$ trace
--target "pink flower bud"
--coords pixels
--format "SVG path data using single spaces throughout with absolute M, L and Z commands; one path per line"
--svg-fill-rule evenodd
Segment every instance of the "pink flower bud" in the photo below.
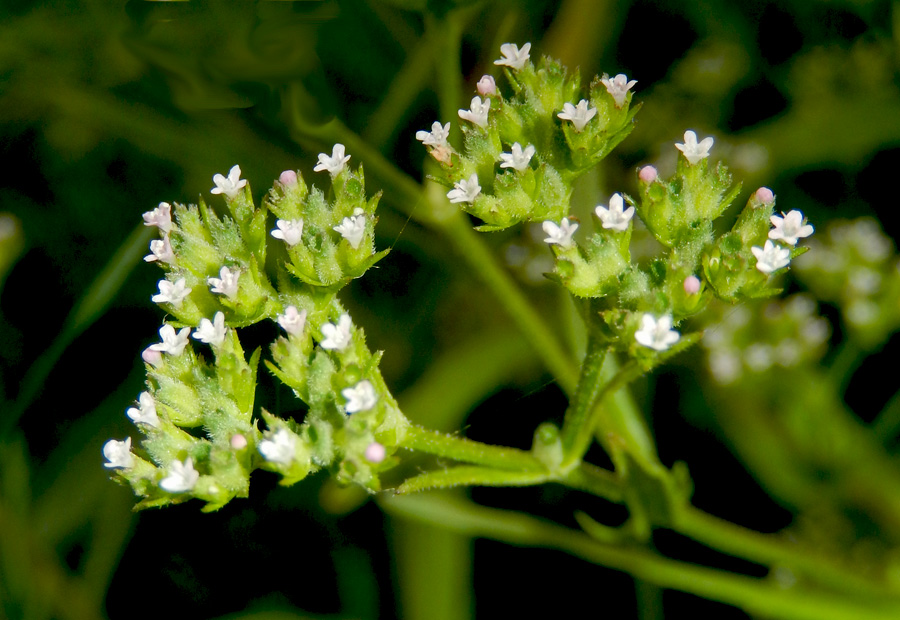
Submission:
M 383 461 L 386 455 L 386 450 L 384 446 L 377 442 L 373 442 L 366 448 L 364 456 L 369 462 L 377 464 Z
M 698 293 L 700 289 L 701 285 L 700 279 L 693 275 L 686 277 L 683 283 L 683 287 L 686 293 L 690 295 L 693 295 Z
M 232 436 L 230 440 L 231 447 L 235 450 L 241 450 L 247 447 L 248 442 L 245 436 L 239 433 Z
M 639 179 L 645 183 L 650 183 L 656 180 L 658 176 L 658 171 L 654 166 L 648 165 L 641 168 L 639 172 Z
M 292 170 L 284 170 L 280 175 L 279 180 L 282 185 L 287 186 L 293 186 L 297 184 L 298 180 L 297 173 Z
M 764 204 L 771 204 L 774 200 L 774 195 L 771 189 L 764 187 L 760 187 L 755 194 L 757 200 Z
M 159 366 L 162 362 L 162 353 L 149 347 L 142 351 L 141 356 L 144 362 L 153 366 Z
M 484 75 L 476 85 L 477 91 L 481 96 L 487 96 L 496 94 L 497 90 L 495 81 L 493 77 L 489 75 Z

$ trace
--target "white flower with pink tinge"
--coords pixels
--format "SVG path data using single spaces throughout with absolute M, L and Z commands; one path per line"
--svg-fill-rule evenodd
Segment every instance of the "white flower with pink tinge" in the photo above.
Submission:
M 706 137 L 698 143 L 696 133 L 693 131 L 689 130 L 684 133 L 684 143 L 675 143 L 676 148 L 680 150 L 691 165 L 694 165 L 703 159 L 709 157 L 709 152 L 714 143 L 713 137 Z
M 531 48 L 531 42 L 523 44 L 521 50 L 516 44 L 508 43 L 501 45 L 501 53 L 503 57 L 494 61 L 494 64 L 500 66 L 507 66 L 515 70 L 521 70 L 530 58 L 529 52 Z
M 104 467 L 111 468 L 115 468 L 130 469 L 134 464 L 134 457 L 131 451 L 131 438 L 129 437 L 124 441 L 110 440 L 103 446 L 103 454 L 108 462 L 104 463 Z
M 349 345 L 352 339 L 351 334 L 352 321 L 349 315 L 345 313 L 339 317 L 337 324 L 327 323 L 321 326 L 321 332 L 324 337 L 319 344 L 323 349 L 330 350 L 343 350 Z
M 202 318 L 198 327 L 193 333 L 192 337 L 202 342 L 217 348 L 223 344 L 227 330 L 224 323 L 224 312 L 218 311 L 214 316 L 213 320 Z
M 643 346 L 659 351 L 664 351 L 668 349 L 680 339 L 680 335 L 677 331 L 672 329 L 673 322 L 671 315 L 664 315 L 658 319 L 653 315 L 649 313 L 645 313 L 642 317 L 641 329 L 635 333 L 635 338 L 637 342 Z
M 238 280 L 241 272 L 237 269 L 233 270 L 224 265 L 220 270 L 219 274 L 220 278 L 210 277 L 206 279 L 211 288 L 211 292 L 224 295 L 230 299 L 236 298 L 238 290 Z
M 151 300 L 156 303 L 170 303 L 176 308 L 180 308 L 183 301 L 193 289 L 186 287 L 186 281 L 183 277 L 173 282 L 166 280 L 161 280 L 158 282 L 159 294 L 152 296 Z
M 277 315 L 277 322 L 288 334 L 295 335 L 300 335 L 303 331 L 307 316 L 307 310 L 298 311 L 295 306 L 289 304 L 285 309 L 283 314 Z
M 288 465 L 295 459 L 297 438 L 293 433 L 283 428 L 277 431 L 268 438 L 261 441 L 258 445 L 258 449 L 265 459 L 268 461 L 284 465 Z
M 283 240 L 290 248 L 301 242 L 304 223 L 302 219 L 295 219 L 289 220 L 277 219 L 276 224 L 277 228 L 271 231 L 271 237 Z
M 548 236 L 543 240 L 550 245 L 558 245 L 564 249 L 568 249 L 572 247 L 573 243 L 573 236 L 579 225 L 576 223 L 571 223 L 567 218 L 563 218 L 558 226 L 554 221 L 545 221 L 542 225 L 543 230 Z
M 171 493 L 177 493 L 186 492 L 192 490 L 199 479 L 200 475 L 193 467 L 192 457 L 189 457 L 183 462 L 176 460 L 171 463 L 169 467 L 169 475 L 158 483 L 160 488 Z
M 530 144 L 524 148 L 517 142 L 512 145 L 510 153 L 501 152 L 500 157 L 502 161 L 500 168 L 512 168 L 518 171 L 523 171 L 528 168 L 531 160 L 535 153 L 535 147 Z
M 354 386 L 349 388 L 344 389 L 341 393 L 347 401 L 345 407 L 345 411 L 349 414 L 365 411 L 372 409 L 377 402 L 378 398 L 373 385 L 367 380 L 362 380 Z
M 187 326 L 176 333 L 173 326 L 166 324 L 161 327 L 159 331 L 162 342 L 150 346 L 151 349 L 163 353 L 167 353 L 174 356 L 180 356 L 188 343 L 188 337 L 191 330 Z
M 157 208 L 152 211 L 147 212 L 142 215 L 145 226 L 157 226 L 162 233 L 169 233 L 172 227 L 171 212 L 171 204 L 164 202 L 160 202 Z
M 813 226 L 806 223 L 806 220 L 801 212 L 797 210 L 792 210 L 786 214 L 782 213 L 782 217 L 775 215 L 770 216 L 770 220 L 774 228 L 768 232 L 768 238 L 774 240 L 779 240 L 787 244 L 792 246 L 796 245 L 799 239 L 808 237 L 813 234 L 814 230 Z
M 162 239 L 150 241 L 150 248 L 151 254 L 144 257 L 144 262 L 152 262 L 157 261 L 171 264 L 176 260 L 171 246 L 168 233 Z
M 573 125 L 575 133 L 580 133 L 586 125 L 597 113 L 597 108 L 590 108 L 587 100 L 583 99 L 576 105 L 569 103 L 564 103 L 564 111 L 557 114 L 558 119 L 570 121 Z
M 136 424 L 145 424 L 155 428 L 159 428 L 159 419 L 157 414 L 155 402 L 151 394 L 145 391 L 139 395 L 138 404 L 138 408 L 132 407 L 126 410 L 126 415 Z
M 629 205 L 628 209 L 624 209 L 624 199 L 621 194 L 615 193 L 610 199 L 608 208 L 601 205 L 596 206 L 595 213 L 602 223 L 603 229 L 609 229 L 621 232 L 626 231 L 631 220 L 635 212 L 635 208 Z
M 441 123 L 436 121 L 433 124 L 430 132 L 422 130 L 416 132 L 415 136 L 417 140 L 422 142 L 424 146 L 441 147 L 447 147 L 450 128 L 450 122 L 442 126 Z
M 240 179 L 241 173 L 241 169 L 239 165 L 235 165 L 230 170 L 227 177 L 220 174 L 214 175 L 213 179 L 215 186 L 209 191 L 213 194 L 225 194 L 225 196 L 232 199 L 236 197 L 242 188 L 246 186 L 248 181 L 244 179 Z
M 756 268 L 763 273 L 769 274 L 790 264 L 790 250 L 774 244 L 771 240 L 767 240 L 763 248 L 754 245 L 751 250 L 757 260 Z
M 454 184 L 454 188 L 446 194 L 451 203 L 462 203 L 464 202 L 473 203 L 481 191 L 481 187 L 478 182 L 477 174 L 473 173 L 468 180 L 464 179 Z
M 600 82 L 605 86 L 607 91 L 613 98 L 617 108 L 621 108 L 624 104 L 629 90 L 638 82 L 634 80 L 629 81 L 625 74 L 618 74 L 614 77 L 610 79 L 605 73 Z
M 488 117 L 491 101 L 487 97 L 483 102 L 480 97 L 476 96 L 470 101 L 470 110 L 460 109 L 458 112 L 459 117 L 469 121 L 480 127 L 485 127 L 488 122 Z
M 331 177 L 334 178 L 344 170 L 346 164 L 349 160 L 350 156 L 345 154 L 345 148 L 343 144 L 338 143 L 333 146 L 332 156 L 330 156 L 326 153 L 320 153 L 318 156 L 318 163 L 313 170 L 317 172 L 328 171 Z

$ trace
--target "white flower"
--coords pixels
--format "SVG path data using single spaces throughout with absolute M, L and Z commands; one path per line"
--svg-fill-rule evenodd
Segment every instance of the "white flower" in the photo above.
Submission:
M 336 325 L 331 323 L 326 323 L 322 326 L 321 330 L 324 337 L 320 344 L 323 349 L 332 350 L 343 350 L 351 343 L 351 336 L 350 329 L 352 325 L 352 321 L 347 313 L 341 315 Z
M 772 214 L 770 220 L 774 227 L 768 234 L 768 238 L 774 240 L 780 240 L 789 245 L 794 246 L 798 242 L 799 238 L 805 238 L 810 236 L 814 231 L 813 226 L 806 224 L 802 212 L 796 210 L 792 210 L 786 214 L 782 213 L 783 218 Z
M 503 163 L 499 166 L 502 168 L 513 168 L 518 171 L 523 171 L 528 168 L 531 159 L 535 153 L 535 146 L 529 145 L 523 150 L 520 144 L 517 142 L 511 146 L 511 153 L 501 153 L 500 157 Z
M 181 278 L 173 283 L 167 280 L 159 280 L 158 285 L 160 293 L 151 297 L 151 300 L 156 303 L 170 303 L 176 308 L 180 308 L 184 298 L 188 296 L 192 289 L 185 286 L 185 279 Z
M 460 203 L 464 202 L 473 203 L 481 191 L 481 187 L 478 182 L 477 174 L 473 173 L 468 180 L 464 179 L 454 184 L 454 188 L 446 194 L 451 203 Z
M 211 288 L 211 292 L 224 295 L 230 299 L 234 299 L 238 291 L 238 280 L 240 275 L 240 271 L 236 269 L 233 271 L 226 266 L 224 266 L 220 269 L 219 278 L 210 277 L 206 279 Z
M 349 161 L 350 156 L 345 154 L 345 148 L 343 144 L 338 143 L 333 146 L 332 156 L 330 156 L 325 153 L 318 154 L 318 164 L 314 167 L 314 171 L 318 172 L 327 170 L 332 178 L 336 177 L 340 173 L 344 170 L 345 164 Z
M 173 263 L 175 258 L 170 242 L 168 234 L 167 234 L 160 240 L 154 240 L 150 242 L 150 248 L 151 254 L 144 257 L 144 261 L 149 262 L 158 261 L 168 263 Z
M 181 355 L 188 342 L 188 336 L 190 332 L 190 328 L 184 327 L 176 334 L 174 327 L 167 324 L 161 327 L 159 331 L 162 342 L 150 346 L 150 349 L 176 356 Z
M 573 236 L 579 225 L 576 223 L 570 223 L 568 218 L 563 218 L 559 226 L 554 221 L 547 221 L 543 222 L 542 227 L 544 232 L 549 236 L 543 240 L 550 245 L 556 244 L 565 250 L 573 246 Z
M 258 445 L 258 450 L 267 461 L 288 465 L 294 460 L 296 452 L 296 445 L 297 439 L 295 435 L 286 429 L 282 428 L 275 432 L 270 439 L 263 439 Z
M 220 347 L 224 341 L 227 332 L 224 322 L 224 312 L 218 311 L 214 316 L 213 322 L 206 318 L 202 318 L 198 327 L 191 336 L 204 343 L 209 344 L 214 347 Z
M 520 50 L 516 44 L 508 43 L 501 45 L 501 50 L 502 58 L 494 61 L 494 65 L 507 66 L 513 69 L 518 70 L 522 69 L 529 58 L 529 53 L 531 46 L 530 42 L 523 45 Z
M 774 244 L 771 240 L 767 240 L 763 248 L 754 245 L 751 250 L 757 260 L 756 268 L 763 273 L 769 274 L 779 269 L 787 266 L 790 262 L 790 250 Z
M 286 220 L 278 219 L 276 223 L 277 228 L 271 231 L 271 236 L 277 239 L 284 240 L 287 245 L 291 247 L 297 245 L 301 240 L 303 227 L 304 223 L 302 219 Z
M 179 461 L 173 461 L 169 467 L 169 475 L 158 483 L 160 488 L 171 493 L 177 493 L 189 491 L 193 489 L 199 479 L 200 475 L 193 467 L 192 458 L 188 457 L 183 463 Z
M 332 229 L 339 233 L 342 237 L 348 241 L 353 249 L 357 250 L 364 237 L 366 230 L 366 219 L 362 209 L 357 208 L 352 216 L 343 218 L 342 223 Z
M 162 233 L 167 233 L 172 229 L 171 212 L 171 204 L 164 202 L 160 202 L 158 207 L 152 211 L 146 212 L 142 215 L 145 226 L 157 226 Z
M 247 180 L 240 179 L 241 173 L 241 169 L 239 165 L 235 165 L 230 170 L 227 178 L 220 174 L 214 175 L 213 180 L 216 186 L 209 191 L 213 194 L 224 194 L 229 198 L 235 198 L 241 189 L 247 185 Z
M 285 308 L 284 314 L 277 315 L 277 322 L 288 334 L 297 335 L 301 334 L 305 325 L 307 314 L 307 310 L 298 311 L 295 306 L 291 305 Z
M 353 387 L 342 390 L 342 394 L 347 401 L 345 408 L 346 412 L 350 414 L 362 411 L 366 411 L 374 407 L 378 399 L 373 386 L 368 380 L 362 380 Z
M 470 110 L 461 109 L 457 111 L 460 118 L 467 120 L 481 127 L 486 127 L 488 120 L 488 115 L 491 101 L 488 97 L 482 102 L 481 98 L 477 96 L 470 101 Z
M 155 401 L 149 392 L 143 392 L 139 395 L 138 404 L 138 408 L 129 408 L 126 412 L 127 416 L 136 424 L 146 424 L 152 427 L 159 428 L 159 420 L 156 409 Z
M 131 452 L 131 438 L 129 437 L 124 441 L 110 440 L 106 442 L 103 448 L 103 454 L 108 462 L 104 463 L 104 467 L 111 468 L 119 468 L 130 469 L 134 464 L 134 457 Z
M 680 150 L 691 165 L 696 165 L 700 160 L 709 156 L 709 151 L 714 143 L 713 137 L 707 137 L 698 143 L 696 133 L 693 131 L 689 130 L 684 133 L 684 143 L 675 143 L 676 148 Z
M 609 209 L 599 204 L 595 209 L 596 216 L 601 220 L 603 229 L 610 229 L 621 232 L 627 230 L 629 223 L 633 217 L 635 209 L 632 205 L 628 209 L 624 209 L 624 200 L 620 193 L 616 193 L 610 198 L 609 205 Z
M 611 79 L 605 74 L 600 82 L 605 86 L 607 91 L 613 98 L 617 108 L 621 108 L 624 104 L 628 91 L 638 82 L 635 80 L 628 81 L 626 74 L 618 74 Z
M 583 99 L 576 105 L 569 103 L 564 103 L 564 111 L 557 114 L 558 118 L 572 122 L 575 133 L 580 133 L 591 119 L 597 114 L 597 108 L 590 108 L 587 100 Z
M 447 141 L 450 129 L 450 122 L 442 126 L 441 123 L 436 121 L 433 124 L 430 132 L 422 130 L 416 132 L 416 139 L 422 142 L 424 146 L 441 147 L 448 147 Z
M 496 94 L 497 90 L 495 79 L 490 75 L 483 75 L 476 85 L 477 92 L 482 96 L 488 96 Z
M 635 333 L 635 338 L 639 344 L 653 349 L 657 351 L 664 351 L 679 340 L 680 334 L 676 331 L 672 329 L 672 317 L 669 315 L 664 315 L 657 320 L 652 314 L 645 313 L 642 318 L 642 328 Z

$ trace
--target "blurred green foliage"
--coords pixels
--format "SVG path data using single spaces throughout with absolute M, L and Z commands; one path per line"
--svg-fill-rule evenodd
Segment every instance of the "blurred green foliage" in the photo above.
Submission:
M 473 532 L 450 532 L 381 515 L 376 505 L 320 476 L 287 491 L 256 477 L 253 497 L 206 516 L 192 505 L 134 516 L 129 492 L 108 482 L 99 451 L 106 438 L 130 432 L 124 410 L 143 387 L 139 351 L 153 340 L 161 317 L 149 300 L 158 273 L 140 263 L 150 237 L 139 216 L 162 200 L 194 201 L 211 187 L 211 176 L 237 163 L 260 190 L 283 169 L 311 169 L 317 153 L 329 150 L 339 128 L 361 137 L 348 151 L 366 164 L 367 182 L 385 191 L 377 246 L 395 248 L 376 270 L 355 284 L 347 301 L 373 348 L 387 351 L 381 367 L 410 419 L 484 440 L 527 447 L 536 424 L 564 408 L 565 398 L 488 292 L 429 223 L 416 200 L 425 154 L 412 135 L 437 120 L 454 120 L 505 41 L 532 42 L 534 50 L 581 68 L 582 75 L 625 72 L 639 81 L 634 98 L 644 103 L 632 135 L 574 190 L 574 209 L 583 216 L 614 191 L 635 191 L 634 166 L 652 161 L 665 174 L 675 168 L 674 142 L 688 127 L 716 138 L 716 156 L 727 160 L 748 194 L 761 184 L 773 188 L 783 209 L 801 209 L 821 231 L 830 218 L 873 216 L 896 238 L 892 185 L 900 156 L 900 8 L 888 1 L 568 0 L 341 0 L 223 3 L 73 1 L 7 3 L 0 9 L 0 133 L 5 171 L 0 203 L 0 525 L 0 617 L 72 619 L 160 615 L 241 618 L 463 618 L 548 613 L 564 618 L 599 600 L 612 617 L 661 618 L 663 613 L 743 619 L 743 611 L 639 584 L 633 596 L 629 577 L 555 553 L 471 541 Z M 734 392 L 712 390 L 699 355 L 638 386 L 638 399 L 648 406 L 664 463 L 685 459 L 695 480 L 697 506 L 760 531 L 776 531 L 790 524 L 839 553 L 882 557 L 896 541 L 896 524 L 877 518 L 895 498 L 890 484 L 862 490 L 875 514 L 832 510 L 814 488 L 858 500 L 857 483 L 838 489 L 826 470 L 808 470 L 795 448 L 827 415 L 849 434 L 863 433 L 895 389 L 871 372 L 896 358 L 896 342 L 826 352 L 821 402 L 804 403 L 788 430 L 757 414 L 772 404 L 744 399 L 733 409 Z M 523 227 L 489 238 L 547 319 L 576 347 L 579 340 L 568 302 L 539 277 L 550 256 Z M 524 510 L 574 526 L 575 494 L 554 487 L 470 493 L 481 504 Z M 662 536 L 656 546 L 690 561 L 758 574 L 758 568 Z M 285 416 L 292 412 L 291 396 L 262 377 L 261 404 Z M 895 468 L 895 438 L 883 435 L 885 468 Z M 843 332 L 837 307 L 826 306 L 839 345 Z M 617 519 L 616 508 L 600 502 L 592 514 Z M 860 470 L 856 480 L 878 481 L 882 470 Z

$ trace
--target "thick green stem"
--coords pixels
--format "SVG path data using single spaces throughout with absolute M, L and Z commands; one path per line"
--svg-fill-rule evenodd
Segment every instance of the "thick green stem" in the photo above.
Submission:
M 513 448 L 488 445 L 461 437 L 452 436 L 425 429 L 411 424 L 401 445 L 406 448 L 450 458 L 463 462 L 494 467 L 505 470 L 539 472 L 546 471 L 544 465 L 528 452 Z
M 768 566 L 784 565 L 828 587 L 869 597 L 884 596 L 887 591 L 897 594 L 897 588 L 873 582 L 871 577 L 853 573 L 845 568 L 835 565 L 835 559 L 790 541 L 783 536 L 759 533 L 717 518 L 692 507 L 680 512 L 671 527 L 680 533 L 719 551 Z
M 591 335 L 588 340 L 588 347 L 581 370 L 581 375 L 575 393 L 566 412 L 561 433 L 564 453 L 563 467 L 578 461 L 586 451 L 593 437 L 593 430 L 590 426 L 591 414 L 603 387 L 602 367 L 606 356 L 606 348 L 599 338 Z
M 571 530 L 522 514 L 482 507 L 469 502 L 450 500 L 434 495 L 382 499 L 381 504 L 389 513 L 436 525 L 472 536 L 479 536 L 514 544 L 558 549 L 596 564 L 623 571 L 652 584 L 693 594 L 741 608 L 751 615 L 794 620 L 894 620 L 900 613 L 900 602 L 869 599 L 856 600 L 799 587 L 785 588 L 773 580 L 761 580 L 683 563 L 630 547 L 602 544 L 579 532 Z

